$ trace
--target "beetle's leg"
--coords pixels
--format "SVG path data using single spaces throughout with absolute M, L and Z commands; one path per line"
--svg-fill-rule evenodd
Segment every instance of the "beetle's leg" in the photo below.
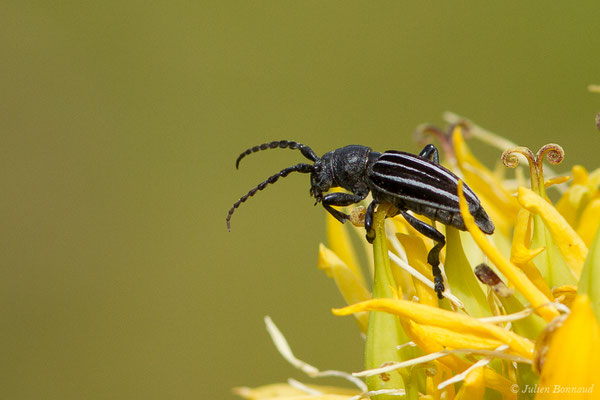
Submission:
M 366 238 L 369 243 L 373 243 L 375 236 L 375 232 L 373 229 L 373 222 L 374 216 L 373 218 L 375 208 L 378 204 L 377 200 L 373 200 L 369 205 L 366 211 L 365 215 L 364 224 L 366 231 Z
M 419 156 L 426 158 L 432 161 L 436 164 L 439 165 L 439 154 L 437 148 L 432 144 L 427 144 L 419 154 Z
M 445 245 L 446 241 L 444 235 L 438 231 L 435 227 L 420 220 L 403 210 L 399 210 L 405 220 L 419 232 L 427 237 L 432 239 L 437 242 L 428 254 L 428 263 L 432 266 L 432 270 L 434 278 L 434 287 L 439 299 L 443 298 L 442 293 L 444 290 L 443 278 L 439 266 L 439 255 L 441 250 Z
M 322 200 L 323 207 L 334 217 L 339 221 L 343 223 L 350 217 L 346 214 L 341 212 L 333 208 L 332 206 L 346 206 L 357 203 L 364 199 L 366 196 L 357 195 L 348 193 L 340 192 L 333 192 L 335 193 L 330 193 L 324 196 Z

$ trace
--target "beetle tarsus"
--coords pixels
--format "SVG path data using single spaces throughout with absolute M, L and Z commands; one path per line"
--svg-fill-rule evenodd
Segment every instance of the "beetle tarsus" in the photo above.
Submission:
M 443 279 L 439 265 L 435 265 L 437 266 L 432 266 L 432 270 L 434 277 L 434 289 L 439 299 L 443 299 L 443 292 L 445 289 L 443 281 Z
M 419 232 L 429 238 L 437 242 L 433 247 L 428 254 L 428 262 L 432 267 L 432 271 L 434 278 L 434 288 L 439 298 L 443 298 L 442 293 L 444 290 L 444 286 L 443 279 L 439 265 L 440 262 L 439 257 L 441 249 L 445 246 L 446 241 L 444 235 L 438 231 L 435 227 L 424 222 L 411 215 L 405 210 L 399 209 L 399 211 L 408 223 L 412 226 Z

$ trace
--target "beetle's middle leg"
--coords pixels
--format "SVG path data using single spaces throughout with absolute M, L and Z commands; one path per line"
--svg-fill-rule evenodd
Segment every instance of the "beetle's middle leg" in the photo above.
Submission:
M 408 223 L 412 226 L 419 232 L 427 237 L 432 239 L 437 242 L 428 254 L 428 263 L 432 266 L 432 270 L 434 278 L 434 287 L 439 299 L 443 298 L 442 292 L 444 291 L 444 286 L 443 279 L 439 265 L 439 257 L 441 249 L 446 245 L 445 236 L 441 233 L 433 226 L 426 223 L 418 219 L 405 211 L 400 209 L 399 211 Z
M 350 217 L 346 214 L 341 212 L 333 208 L 332 206 L 346 206 L 357 203 L 363 200 L 367 195 L 357 195 L 349 193 L 339 192 L 333 192 L 335 193 L 330 193 L 324 196 L 322 200 L 323 207 L 334 217 L 339 221 L 343 223 Z
M 439 165 L 439 154 L 437 148 L 432 144 L 427 144 L 419 154 L 419 156 L 426 158 L 430 160 L 436 164 Z

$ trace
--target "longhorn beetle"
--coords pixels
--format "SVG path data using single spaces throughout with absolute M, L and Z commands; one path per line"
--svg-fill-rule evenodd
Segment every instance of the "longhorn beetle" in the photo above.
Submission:
M 357 145 L 350 145 L 325 153 L 320 159 L 310 147 L 294 141 L 281 140 L 263 144 L 251 148 L 240 154 L 236 161 L 236 169 L 244 157 L 258 151 L 276 148 L 297 149 L 314 164 L 301 163 L 284 169 L 255 187 L 233 204 L 226 219 L 228 229 L 230 229 L 230 220 L 236 208 L 260 190 L 293 172 L 311 173 L 311 184 L 310 193 L 316 200 L 315 205 L 320 202 L 329 213 L 342 223 L 349 219 L 348 215 L 331 206 L 346 206 L 360 202 L 371 192 L 373 200 L 367 208 L 365 216 L 366 238 L 371 244 L 376 236 L 373 227 L 373 214 L 377 204 L 385 202 L 393 204 L 406 221 L 418 231 L 437 242 L 428 254 L 428 262 L 432 267 L 436 294 L 441 300 L 444 289 L 443 279 L 439 265 L 439 254 L 445 243 L 445 237 L 435 227 L 420 220 L 407 212 L 411 211 L 461 230 L 467 230 L 460 213 L 457 193 L 458 177 L 440 164 L 437 148 L 429 143 L 418 155 L 392 150 L 381 153 L 373 151 L 368 147 Z M 464 194 L 468 204 L 469 212 L 473 215 L 476 224 L 485 234 L 493 234 L 494 225 L 471 189 L 463 185 Z M 351 193 L 336 192 L 323 194 L 333 187 L 342 187 Z

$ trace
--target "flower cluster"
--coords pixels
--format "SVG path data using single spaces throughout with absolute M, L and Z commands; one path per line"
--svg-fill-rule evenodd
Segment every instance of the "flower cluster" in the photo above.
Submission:
M 437 229 L 445 233 L 447 244 L 442 254 L 446 290 L 442 301 L 437 299 L 427 255 L 434 243 L 419 233 L 401 217 L 385 218 L 393 206 L 382 203 L 375 214 L 376 237 L 372 246 L 365 241 L 363 227 L 364 207 L 354 207 L 350 212 L 354 226 L 344 226 L 328 215 L 327 224 L 328 246 L 320 244 L 318 265 L 333 280 L 349 306 L 332 310 L 337 316 L 354 315 L 359 331 L 365 335 L 365 356 L 365 370 L 350 375 L 333 371 L 321 372 L 295 358 L 276 327 L 267 319 L 269 330 L 282 354 L 293 364 L 313 376 L 324 374 L 344 376 L 358 386 L 355 390 L 291 383 L 255 388 L 241 388 L 236 391 L 248 399 L 335 399 L 386 398 L 433 399 L 600 398 L 600 376 L 595 369 L 600 358 L 600 169 L 590 172 L 581 166 L 572 167 L 572 177 L 554 175 L 545 180 L 543 161 L 558 165 L 564 156 L 562 148 L 554 144 L 545 145 L 535 154 L 527 148 L 519 147 L 449 113 L 451 128 L 446 132 L 429 126 L 419 129 L 421 139 L 432 133 L 441 143 L 445 166 L 459 176 L 477 194 L 497 229 L 492 236 L 482 234 L 469 213 L 460 182 L 458 192 L 462 217 L 468 230 L 464 232 L 437 223 Z M 496 170 L 490 170 L 472 154 L 464 137 L 478 138 L 505 150 Z M 360 266 L 353 242 L 362 244 L 371 261 L 367 266 Z M 557 200 L 554 204 L 545 193 L 551 185 L 556 185 Z M 527 161 L 530 180 L 526 179 L 526 170 L 518 157 Z M 513 178 L 507 179 L 507 167 L 516 168 Z M 351 239 L 356 232 L 358 240 Z

